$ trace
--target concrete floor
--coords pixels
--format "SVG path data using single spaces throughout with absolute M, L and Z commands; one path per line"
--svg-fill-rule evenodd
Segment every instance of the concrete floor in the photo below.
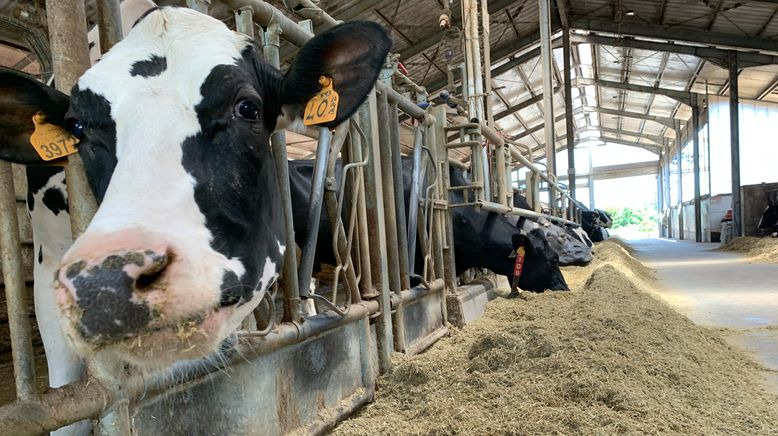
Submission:
M 731 344 L 750 353 L 769 370 L 764 372 L 767 389 L 778 395 L 778 265 L 750 262 L 740 253 L 712 251 L 719 245 L 664 239 L 629 240 L 639 260 L 657 272 L 659 294 L 673 307 L 697 324 L 705 327 L 729 329 L 723 334 Z

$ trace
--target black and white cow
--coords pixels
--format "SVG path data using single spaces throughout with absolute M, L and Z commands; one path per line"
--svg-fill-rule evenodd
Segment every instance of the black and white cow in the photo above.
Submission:
M 611 227 L 612 223 L 611 217 L 604 211 L 597 209 L 594 210 L 582 212 L 582 226 L 593 242 L 600 242 L 608 238 L 609 236 L 607 229 Z
M 508 276 L 512 275 L 514 259 L 509 256 L 513 250 L 511 245 L 512 235 L 519 232 L 509 219 L 500 215 L 477 210 L 473 207 L 451 208 L 454 238 L 456 270 L 457 276 L 471 268 L 486 268 L 496 273 Z M 527 235 L 528 242 L 524 273 L 519 284 L 522 289 L 541 292 L 546 289 L 557 290 L 569 290 L 558 267 L 558 259 L 556 253 L 549 248 L 544 232 L 532 230 Z M 289 162 L 293 210 L 295 218 L 295 232 L 301 244 L 307 231 L 308 192 L 310 192 L 314 161 L 297 160 Z M 319 240 L 315 257 L 315 264 L 332 264 L 335 260 L 331 247 L 332 233 L 327 215 L 323 213 L 319 225 Z M 413 159 L 409 157 L 402 157 L 403 181 L 406 213 L 410 210 L 409 205 L 412 174 Z M 467 179 L 461 171 L 450 167 L 451 186 L 461 186 L 467 184 Z M 461 191 L 455 191 L 450 194 L 451 203 L 463 203 Z M 422 266 L 421 246 L 417 244 L 416 271 L 421 271 Z M 338 164 L 336 174 L 339 181 L 341 175 L 341 169 Z
M 69 98 L 31 79 L 12 72 L 0 72 L 0 158 L 27 164 L 41 163 L 29 143 L 33 115 L 42 111 L 48 122 L 67 129 L 80 138 L 79 151 L 85 163 L 88 178 L 100 206 L 88 228 L 63 255 L 56 278 L 55 294 L 41 297 L 56 301 L 64 318 L 63 327 L 81 355 L 128 362 L 142 368 L 161 368 L 179 360 L 199 358 L 214 353 L 220 344 L 254 308 L 279 273 L 286 244 L 275 170 L 268 143 L 269 134 L 299 120 L 305 103 L 320 90 L 319 76 L 330 77 L 341 97 L 336 119 L 325 125 L 334 126 L 354 113 L 372 86 L 391 44 L 386 32 L 377 24 L 365 22 L 346 23 L 316 37 L 302 48 L 297 60 L 285 76 L 259 59 L 249 40 L 212 18 L 184 8 L 158 8 L 145 15 L 130 33 L 79 79 Z

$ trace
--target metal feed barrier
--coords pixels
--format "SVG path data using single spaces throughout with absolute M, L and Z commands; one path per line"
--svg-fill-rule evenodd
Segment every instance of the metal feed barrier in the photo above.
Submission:
M 499 213 L 545 218 L 572 224 L 571 220 L 512 208 L 512 186 L 508 176 L 517 165 L 524 165 L 574 203 L 574 199 L 519 152 L 520 145 L 504 139 L 481 121 L 468 121 L 477 112 L 461 110 L 468 120 L 449 126 L 445 105 L 424 110 L 417 104 L 426 102 L 426 91 L 396 71 L 396 64 L 389 58 L 377 84 L 359 112 L 335 130 L 317 129 L 318 142 L 307 222 L 316 224 L 325 212 L 332 226 L 332 243 L 336 260 L 333 283 L 328 293 L 309 293 L 318 226 L 309 225 L 299 263 L 293 249 L 286 249 L 282 277 L 284 286 L 267 293 L 254 317 L 244 322 L 231 352 L 219 361 L 180 363 L 166 371 L 150 375 L 89 374 L 85 380 L 37 392 L 31 333 L 21 269 L 21 252 L 11 165 L 0 162 L 0 240 L 14 367 L 17 401 L 0 407 L 0 429 L 13 429 L 14 434 L 40 434 L 83 419 L 96 419 L 100 434 L 115 435 L 193 432 L 246 433 L 261 427 L 264 434 L 280 434 L 304 427 L 311 433 L 322 432 L 375 396 L 376 375 L 390 371 L 390 352 L 420 353 L 448 332 L 447 305 L 458 292 L 450 208 L 468 206 Z M 294 22 L 269 4 L 259 0 L 225 0 L 225 4 L 235 11 L 237 30 L 253 37 L 258 24 L 264 57 L 272 65 L 279 66 L 281 38 L 298 47 L 313 37 L 311 21 Z M 58 87 L 66 92 L 88 66 L 88 58 L 76 52 L 85 44 L 83 5 L 79 0 L 47 1 L 49 20 L 63 30 L 52 36 L 52 59 Z M 77 154 L 70 156 L 66 175 L 74 238 L 85 229 L 96 207 L 83 173 L 83 164 Z M 278 173 L 287 241 L 294 241 L 288 163 L 284 132 L 277 132 L 270 141 Z M 413 169 L 409 211 L 405 211 L 400 135 L 400 114 L 413 120 Z M 308 0 L 300 0 L 295 12 L 325 28 L 338 24 Z M 472 181 L 467 187 L 450 187 L 449 164 L 469 169 Z M 469 166 L 449 159 L 449 149 L 467 147 L 473 159 Z M 314 299 L 323 313 L 308 317 L 302 316 L 301 300 Z M 449 205 L 448 199 L 451 189 L 470 190 L 466 204 Z M 115 12 L 102 15 L 101 25 L 116 30 Z M 395 76 L 415 98 L 407 98 L 391 86 Z M 189 0 L 189 6 L 207 13 L 209 1 Z M 416 246 L 421 246 L 421 269 L 416 269 Z M 336 160 L 343 162 L 340 183 L 336 177 Z M 460 142 L 451 142 L 446 133 L 459 132 Z M 411 289 L 411 276 L 423 283 Z

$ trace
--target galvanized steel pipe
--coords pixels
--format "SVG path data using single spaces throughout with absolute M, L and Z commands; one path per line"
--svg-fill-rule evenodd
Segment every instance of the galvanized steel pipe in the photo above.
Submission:
M 298 274 L 299 292 L 302 298 L 308 298 L 315 253 L 318 237 L 319 224 L 321 217 L 326 171 L 332 136 L 331 131 L 327 128 L 321 128 L 314 167 L 311 190 L 309 198 L 306 226 L 307 233 L 302 251 Z
M 390 132 L 393 177 L 395 200 L 395 219 L 397 227 L 398 253 L 398 257 L 401 287 L 404 290 L 410 288 L 409 271 L 413 271 L 413 265 L 409 260 L 409 252 L 415 252 L 415 247 L 407 243 L 406 237 L 408 230 L 404 197 L 404 180 L 402 166 L 402 161 L 400 139 L 400 129 L 398 108 L 396 103 L 389 103 L 389 110 Z

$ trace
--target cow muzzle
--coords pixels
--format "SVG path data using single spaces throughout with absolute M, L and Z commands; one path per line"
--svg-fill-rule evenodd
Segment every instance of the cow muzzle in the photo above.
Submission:
M 75 260 L 64 265 L 60 268 L 57 279 L 65 295 L 59 296 L 62 308 L 69 308 L 69 316 L 79 334 L 85 341 L 94 345 L 102 345 L 120 340 L 146 329 L 159 312 L 154 303 L 164 299 L 164 281 L 166 269 L 173 259 L 174 254 L 163 246 L 151 249 L 119 251 L 111 252 L 101 256 Z

